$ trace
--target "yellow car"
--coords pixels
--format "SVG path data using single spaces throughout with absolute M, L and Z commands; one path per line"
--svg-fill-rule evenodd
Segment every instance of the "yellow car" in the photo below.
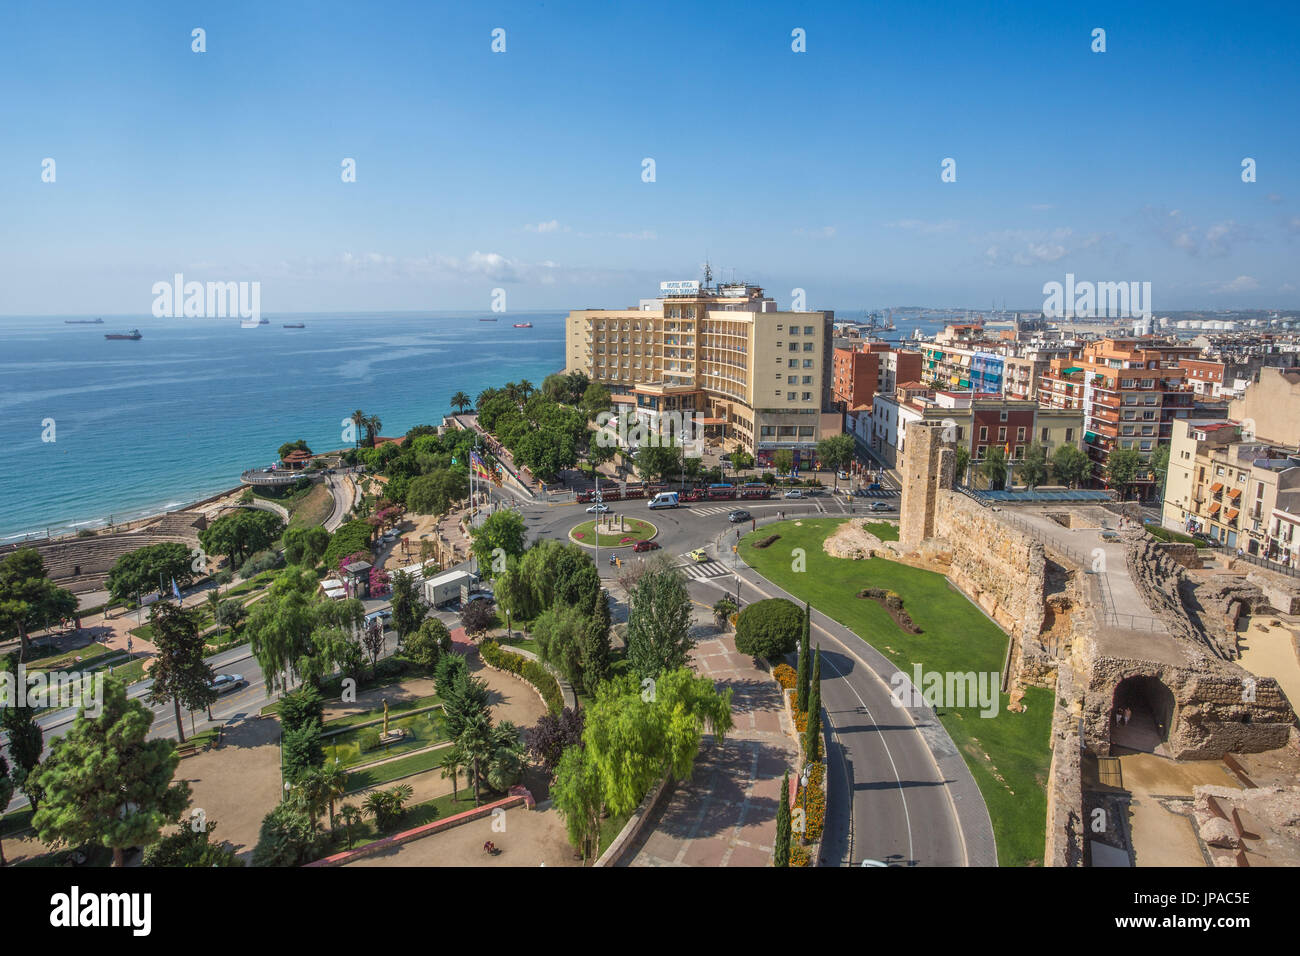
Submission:
M 696 562 L 705 562 L 709 560 L 709 558 L 704 548 L 698 548 L 690 552 L 689 556 Z

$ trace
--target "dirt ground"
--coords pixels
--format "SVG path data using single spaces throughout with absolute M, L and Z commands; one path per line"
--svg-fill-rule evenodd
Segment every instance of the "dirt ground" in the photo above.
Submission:
M 532 812 L 524 807 L 512 808 L 499 818 L 487 817 L 396 847 L 389 851 L 360 859 L 349 866 L 420 866 L 531 867 L 580 866 L 581 862 L 568 842 L 562 817 L 554 808 L 540 804 Z M 501 852 L 495 856 L 485 855 L 482 848 L 485 841 L 492 841 Z
M 1132 794 L 1128 817 L 1136 864 L 1140 867 L 1206 866 L 1191 819 L 1171 808 L 1190 808 L 1193 786 L 1212 785 L 1240 788 L 1241 784 L 1221 761 L 1175 761 L 1152 754 L 1140 753 L 1120 756 L 1124 788 Z M 1186 798 L 1162 802 L 1161 798 Z
M 1294 649 L 1295 631 L 1288 625 L 1272 626 L 1268 622 L 1281 619 L 1274 615 L 1249 617 L 1247 630 L 1239 635 L 1238 644 L 1241 651 L 1240 664 L 1247 670 L 1259 677 L 1274 677 L 1294 707 L 1300 707 L 1300 663 Z

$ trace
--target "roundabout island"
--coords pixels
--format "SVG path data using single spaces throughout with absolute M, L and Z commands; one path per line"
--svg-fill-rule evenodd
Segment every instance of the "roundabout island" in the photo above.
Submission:
M 651 540 L 657 536 L 658 528 L 648 520 L 641 518 L 633 518 L 615 513 L 611 513 L 581 523 L 570 529 L 568 536 L 570 541 L 583 546 L 607 548 L 633 547 L 638 541 Z

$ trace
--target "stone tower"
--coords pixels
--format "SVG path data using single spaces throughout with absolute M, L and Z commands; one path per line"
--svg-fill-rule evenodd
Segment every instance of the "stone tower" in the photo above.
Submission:
M 936 508 L 940 490 L 953 488 L 956 453 L 952 435 L 955 427 L 936 421 L 919 421 L 908 424 L 900 470 L 902 486 L 900 508 L 900 547 L 904 553 L 915 551 L 924 540 L 934 536 Z

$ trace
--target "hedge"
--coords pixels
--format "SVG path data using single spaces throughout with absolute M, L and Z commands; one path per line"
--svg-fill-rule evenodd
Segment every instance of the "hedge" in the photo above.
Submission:
M 558 715 L 563 708 L 563 701 L 559 685 L 554 676 L 540 663 L 509 651 L 503 650 L 496 641 L 489 640 L 481 643 L 479 647 L 480 654 L 484 661 L 494 667 L 516 675 L 537 689 L 542 696 L 551 714 Z

